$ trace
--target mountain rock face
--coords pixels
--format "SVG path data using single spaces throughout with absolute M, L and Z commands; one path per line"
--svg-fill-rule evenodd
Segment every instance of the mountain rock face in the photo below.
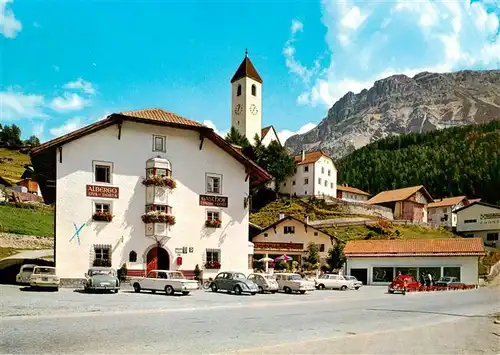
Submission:
M 373 87 L 356 94 L 349 92 L 330 108 L 326 117 L 312 130 L 304 134 L 291 136 L 285 143 L 285 147 L 297 155 L 302 150 L 308 151 L 321 149 L 328 152 L 333 158 L 339 158 L 367 144 L 388 136 L 414 132 L 420 133 L 448 127 L 488 122 L 500 119 L 500 69 L 489 71 L 463 71 L 443 74 L 423 72 L 411 78 L 404 75 L 396 75 L 376 81 Z

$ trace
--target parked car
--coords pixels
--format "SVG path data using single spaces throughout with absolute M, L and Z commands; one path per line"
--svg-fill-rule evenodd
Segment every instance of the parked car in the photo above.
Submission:
M 31 287 L 36 288 L 49 288 L 58 291 L 60 283 L 60 279 L 56 274 L 56 268 L 48 266 L 35 266 L 32 273 L 30 277 L 30 283 Z
M 406 285 L 407 289 L 412 288 L 416 288 L 420 287 L 420 284 L 413 275 L 398 275 L 391 283 L 388 288 L 388 292 L 392 294 L 392 293 L 399 292 L 404 292 L 404 284 L 406 280 Z
M 244 274 L 240 272 L 227 271 L 219 273 L 213 281 L 210 287 L 213 292 L 217 292 L 219 290 L 224 290 L 228 292 L 233 292 L 237 294 L 245 293 L 249 293 L 254 296 L 259 290 L 259 289 L 256 283 L 246 278 Z
M 314 280 L 316 289 L 338 289 L 343 291 L 349 289 L 354 289 L 354 280 L 347 280 L 343 275 L 333 274 L 323 274 L 318 278 Z
M 302 294 L 306 293 L 306 291 L 315 291 L 315 286 L 313 282 L 305 280 L 298 274 L 294 273 L 278 273 L 274 274 L 278 283 L 279 289 L 280 290 L 286 293 L 298 292 Z
M 21 284 L 30 284 L 30 276 L 32 275 L 34 268 L 38 265 L 34 264 L 26 264 L 22 265 L 19 272 L 16 276 L 16 283 Z
M 186 279 L 182 273 L 178 271 L 158 270 L 152 270 L 145 277 L 139 278 L 132 278 L 131 283 L 135 292 L 139 293 L 143 290 L 148 290 L 154 293 L 157 291 L 163 291 L 168 295 L 173 295 L 177 292 L 185 295 L 189 295 L 191 291 L 199 288 L 199 283 L 195 280 Z
M 116 270 L 108 267 L 91 267 L 85 275 L 86 279 L 84 287 L 85 291 L 88 292 L 100 290 L 106 290 L 113 291 L 118 294 L 120 287 L 120 282 L 117 276 Z
M 435 286 L 442 286 L 446 287 L 461 286 L 465 284 L 461 283 L 457 277 L 441 277 L 435 284 Z
M 354 284 L 354 288 L 357 290 L 363 286 L 363 283 L 356 278 L 355 276 L 348 275 L 344 275 L 344 277 L 345 279 L 350 281 L 352 280 Z
M 251 273 L 247 278 L 247 279 L 252 281 L 257 284 L 260 293 L 269 292 L 273 293 L 273 294 L 277 292 L 279 287 L 275 277 L 271 274 L 261 273 Z

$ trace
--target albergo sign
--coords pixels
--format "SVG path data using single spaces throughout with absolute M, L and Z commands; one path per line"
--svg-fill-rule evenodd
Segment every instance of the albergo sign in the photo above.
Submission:
M 119 188 L 117 187 L 100 186 L 94 185 L 86 185 L 86 196 L 91 197 L 113 198 L 118 199 L 119 197 Z

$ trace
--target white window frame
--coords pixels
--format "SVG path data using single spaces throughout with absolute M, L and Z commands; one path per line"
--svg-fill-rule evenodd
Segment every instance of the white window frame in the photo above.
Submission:
M 212 219 L 213 221 L 214 219 L 214 215 L 215 213 L 219 217 L 215 218 L 215 220 L 223 221 L 221 219 L 221 211 L 217 210 L 207 210 L 206 213 L 206 220 Z M 209 217 L 209 214 L 212 214 L 212 218 Z
M 92 171 L 93 177 L 93 182 L 99 184 L 104 184 L 111 185 L 113 182 L 113 162 L 99 161 L 94 160 L 93 163 L 93 167 Z M 96 168 L 99 166 L 109 167 L 109 182 L 105 182 L 99 181 L 96 180 Z
M 103 212 L 101 208 L 100 210 L 98 207 L 98 205 L 108 205 L 109 207 L 108 213 L 112 213 L 113 206 L 111 201 L 108 201 L 94 200 L 93 199 L 92 204 L 93 213 L 102 212 Z
M 222 193 L 222 189 L 223 175 L 221 174 L 210 173 L 206 173 L 205 180 L 205 189 L 206 193 L 210 194 L 221 195 Z M 208 185 L 209 178 L 218 178 L 219 180 L 219 191 L 217 192 L 209 191 L 209 183 Z
M 152 148 L 153 152 L 166 152 L 166 146 L 167 140 L 166 136 L 158 135 L 153 135 L 153 146 Z M 157 137 L 158 138 L 162 140 L 162 149 L 157 149 L 156 144 Z

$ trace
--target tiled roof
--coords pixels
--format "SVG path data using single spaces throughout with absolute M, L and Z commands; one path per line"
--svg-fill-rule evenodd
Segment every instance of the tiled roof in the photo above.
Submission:
M 262 83 L 263 82 L 252 63 L 248 57 L 249 56 L 245 56 L 244 60 L 242 62 L 235 73 L 231 80 L 231 83 L 235 82 L 235 81 L 244 77 L 248 77 L 253 79 L 260 83 Z
M 432 201 L 431 197 L 425 189 L 423 185 L 408 187 L 394 190 L 390 190 L 381 192 L 366 202 L 369 204 L 377 204 L 390 202 L 401 201 L 406 199 L 411 196 L 418 191 L 423 190 L 424 195 L 428 196 L 426 197 Z
M 430 203 L 427 206 L 427 208 L 434 208 L 441 207 L 454 206 L 466 198 L 465 196 L 456 196 L 458 197 L 453 197 L 445 198 L 441 200 L 436 202 Z
M 338 185 L 337 186 L 337 190 L 348 192 L 356 194 L 370 196 L 370 194 L 366 192 L 356 188 L 348 186 Z
M 297 165 L 309 164 L 317 162 L 322 156 L 329 158 L 328 154 L 322 151 L 312 151 L 314 152 L 309 152 L 305 153 L 305 158 L 302 162 L 302 158 L 301 154 L 295 156 L 294 158 L 296 162 Z
M 476 198 L 478 199 L 469 199 L 469 203 L 471 203 L 471 204 L 475 202 L 480 202 L 481 200 L 481 198 Z
M 265 136 L 272 127 L 273 126 L 268 126 L 261 129 L 261 138 L 264 138 Z
M 125 116 L 145 119 L 157 121 L 182 125 L 186 126 L 201 127 L 205 126 L 196 121 L 188 119 L 171 112 L 166 111 L 162 109 L 156 108 L 151 109 L 145 109 L 133 111 L 124 112 L 120 112 L 119 114 Z
M 355 256 L 456 256 L 479 255 L 484 255 L 485 251 L 482 238 L 452 238 L 450 239 L 421 239 L 399 240 L 355 240 L 347 242 L 344 251 L 345 255 L 350 257 Z

